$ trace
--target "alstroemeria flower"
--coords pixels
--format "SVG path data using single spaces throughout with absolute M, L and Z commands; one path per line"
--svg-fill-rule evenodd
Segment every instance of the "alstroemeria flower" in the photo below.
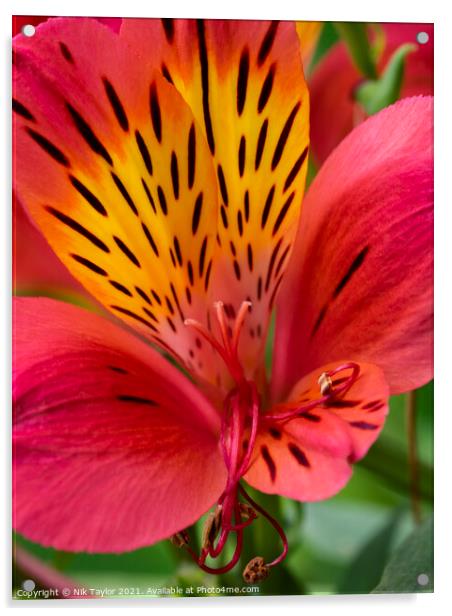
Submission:
M 173 535 L 206 571 L 227 571 L 239 560 L 244 532 L 259 512 L 269 520 L 283 540 L 283 552 L 269 564 L 257 556 L 245 569 L 247 581 L 262 579 L 288 552 L 283 529 L 245 492 L 244 481 L 261 490 L 304 501 L 324 499 L 339 491 L 351 477 L 352 463 L 363 456 L 382 430 L 391 386 L 397 392 L 423 384 L 431 378 L 432 236 L 432 104 L 430 98 L 417 98 L 397 104 L 364 123 L 343 142 L 311 186 L 299 225 L 307 162 L 309 102 L 293 23 L 171 20 L 124 20 L 119 37 L 90 19 L 54 19 L 39 27 L 33 40 L 18 37 L 15 46 L 15 183 L 20 197 L 58 257 L 91 294 L 130 328 L 125 328 L 73 306 L 47 299 L 21 298 L 15 302 L 14 380 L 15 529 L 39 543 L 70 551 L 117 552 L 138 548 Z M 277 307 L 274 372 L 270 386 L 266 385 L 264 349 L 270 314 Z M 214 505 L 206 523 L 201 555 L 194 554 L 184 530 Z M 208 559 L 218 557 L 231 534 L 238 545 L 229 564 L 216 569 Z M 172 355 L 191 376 L 192 382 L 147 343 L 151 342 Z

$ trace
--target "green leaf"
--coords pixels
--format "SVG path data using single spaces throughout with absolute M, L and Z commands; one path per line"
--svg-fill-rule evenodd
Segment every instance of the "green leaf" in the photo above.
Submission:
M 397 592 L 433 592 L 433 515 L 418 526 L 394 553 L 384 571 L 380 582 L 372 592 L 376 593 Z M 419 582 L 423 579 L 418 576 L 427 576 L 425 585 Z
M 389 105 L 395 102 L 399 97 L 403 79 L 406 56 L 417 48 L 414 44 L 408 43 L 398 48 L 391 57 L 382 74 L 378 79 L 374 78 L 365 82 L 356 90 L 355 97 L 358 102 L 363 106 L 368 115 L 374 114 Z
M 381 578 L 382 573 L 387 562 L 394 534 L 402 513 L 399 508 L 394 514 L 390 516 L 386 524 L 375 534 L 368 540 L 348 566 L 338 590 L 340 594 L 355 593 L 367 593 L 371 591 Z
M 359 71 L 367 78 L 373 80 L 377 78 L 377 72 L 374 60 L 374 54 L 369 42 L 367 34 L 367 25 L 363 23 L 337 22 L 335 26 L 341 37 L 346 44 L 354 64 Z
M 322 29 L 314 52 L 307 71 L 308 76 L 312 73 L 315 67 L 331 48 L 339 39 L 338 33 L 331 22 L 325 22 Z

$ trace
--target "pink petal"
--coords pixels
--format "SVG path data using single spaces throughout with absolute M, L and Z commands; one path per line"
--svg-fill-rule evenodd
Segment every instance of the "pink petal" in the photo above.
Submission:
M 329 498 L 345 486 L 352 472 L 350 463 L 362 458 L 381 432 L 388 409 L 389 390 L 381 370 L 370 364 L 361 364 L 359 377 L 345 394 L 324 405 L 319 405 L 295 419 L 282 424 L 271 420 L 263 425 L 256 441 L 257 458 L 245 477 L 248 482 L 261 491 L 275 493 L 302 501 L 313 501 Z M 270 410 L 271 414 L 298 409 L 320 397 L 318 378 L 321 373 L 335 368 L 338 363 L 323 366 L 300 380 L 289 394 L 287 402 L 277 405 Z M 344 372 L 344 376 L 333 377 L 333 387 L 350 374 Z
M 302 375 L 325 363 L 347 357 L 376 364 L 382 368 L 393 392 L 401 392 L 420 386 L 432 377 L 432 313 L 433 221 L 432 100 L 429 96 L 402 100 L 378 114 L 353 131 L 332 154 L 314 181 L 307 196 L 293 256 L 279 302 L 275 344 L 273 389 L 278 398 L 285 394 Z
M 216 500 L 224 485 L 225 469 L 217 446 L 219 422 L 216 412 L 188 380 L 162 357 L 141 341 L 98 316 L 70 305 L 47 299 L 21 298 L 15 300 L 14 355 L 14 528 L 31 540 L 63 550 L 97 552 L 117 552 L 135 549 L 165 538 L 194 522 Z
M 359 110 L 353 99 L 355 87 L 361 82 L 362 78 L 354 66 L 343 42 L 334 46 L 319 63 L 314 72 L 310 81 L 311 109 L 311 144 L 313 153 L 317 162 L 322 163 L 343 138 L 365 117 L 363 112 Z M 429 41 L 425 44 L 419 44 L 416 52 L 409 54 L 406 58 L 404 80 L 401 93 L 401 98 L 422 94 L 433 94 L 433 24 L 414 24 L 386 23 L 383 27 L 386 38 L 386 46 L 379 63 L 379 70 L 383 69 L 392 54 L 398 47 L 407 42 L 416 43 L 416 34 L 421 31 L 428 33 Z

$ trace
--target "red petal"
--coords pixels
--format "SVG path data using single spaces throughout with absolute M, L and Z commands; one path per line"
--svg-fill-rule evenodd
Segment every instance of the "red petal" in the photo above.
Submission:
M 98 316 L 70 305 L 46 299 L 21 298 L 15 301 L 14 380 L 14 528 L 32 540 L 61 550 L 99 552 L 119 552 L 145 546 L 164 538 L 192 523 L 210 507 L 223 488 L 225 479 L 224 465 L 217 446 L 219 421 L 215 411 L 186 378 L 146 344 Z
M 279 494 L 302 501 L 320 500 L 332 496 L 346 484 L 352 473 L 350 463 L 362 458 L 381 432 L 388 409 L 388 386 L 380 369 L 370 364 L 360 364 L 360 375 L 345 395 L 333 399 L 325 405 L 319 405 L 285 423 L 270 420 L 262 426 L 256 442 L 256 458 L 246 476 L 248 482 L 261 491 Z M 336 367 L 336 363 L 323 366 L 299 381 L 288 397 L 288 402 L 273 407 L 269 413 L 274 414 L 300 409 L 307 404 L 320 398 L 319 386 L 317 380 L 320 374 Z M 333 387 L 341 382 L 339 374 L 333 380 Z
M 299 233 L 279 305 L 275 343 L 274 372 L 274 391 L 279 399 L 304 374 L 318 366 L 345 356 L 380 365 L 394 393 L 420 386 L 432 377 L 433 207 L 432 98 L 420 97 L 401 101 L 368 120 L 354 131 L 332 154 L 314 181 L 306 198 Z

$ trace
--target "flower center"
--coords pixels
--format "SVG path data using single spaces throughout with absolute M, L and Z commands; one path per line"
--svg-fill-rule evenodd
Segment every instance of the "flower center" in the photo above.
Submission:
M 276 520 L 250 497 L 240 482 L 250 466 L 260 420 L 284 423 L 335 396 L 345 393 L 360 374 L 358 364 L 347 363 L 319 376 L 320 398 L 288 411 L 261 414 L 260 397 L 254 382 L 246 379 L 238 354 L 239 337 L 247 314 L 252 304 L 248 301 L 242 302 L 232 329 L 227 326 L 223 302 L 217 301 L 214 306 L 220 332 L 219 340 L 199 322 L 192 319 L 185 320 L 185 325 L 192 327 L 210 343 L 223 359 L 235 383 L 225 398 L 221 424 L 220 443 L 227 472 L 226 484 L 214 510 L 210 512 L 204 525 L 200 555 L 196 554 L 189 544 L 189 534 L 184 530 L 170 538 L 174 544 L 187 550 L 200 567 L 206 572 L 220 574 L 231 570 L 239 561 L 243 543 L 243 532 L 260 514 L 267 519 L 279 536 L 283 546 L 282 552 L 272 561 L 267 563 L 258 555 L 248 563 L 243 573 L 244 580 L 248 583 L 254 583 L 267 577 L 271 568 L 281 562 L 287 556 L 288 544 L 284 531 Z M 220 556 L 231 534 L 236 535 L 236 547 L 230 560 L 226 565 L 215 568 L 206 564 L 207 558 L 215 559 Z M 350 369 L 352 373 L 338 386 L 333 386 L 332 376 L 341 371 Z

